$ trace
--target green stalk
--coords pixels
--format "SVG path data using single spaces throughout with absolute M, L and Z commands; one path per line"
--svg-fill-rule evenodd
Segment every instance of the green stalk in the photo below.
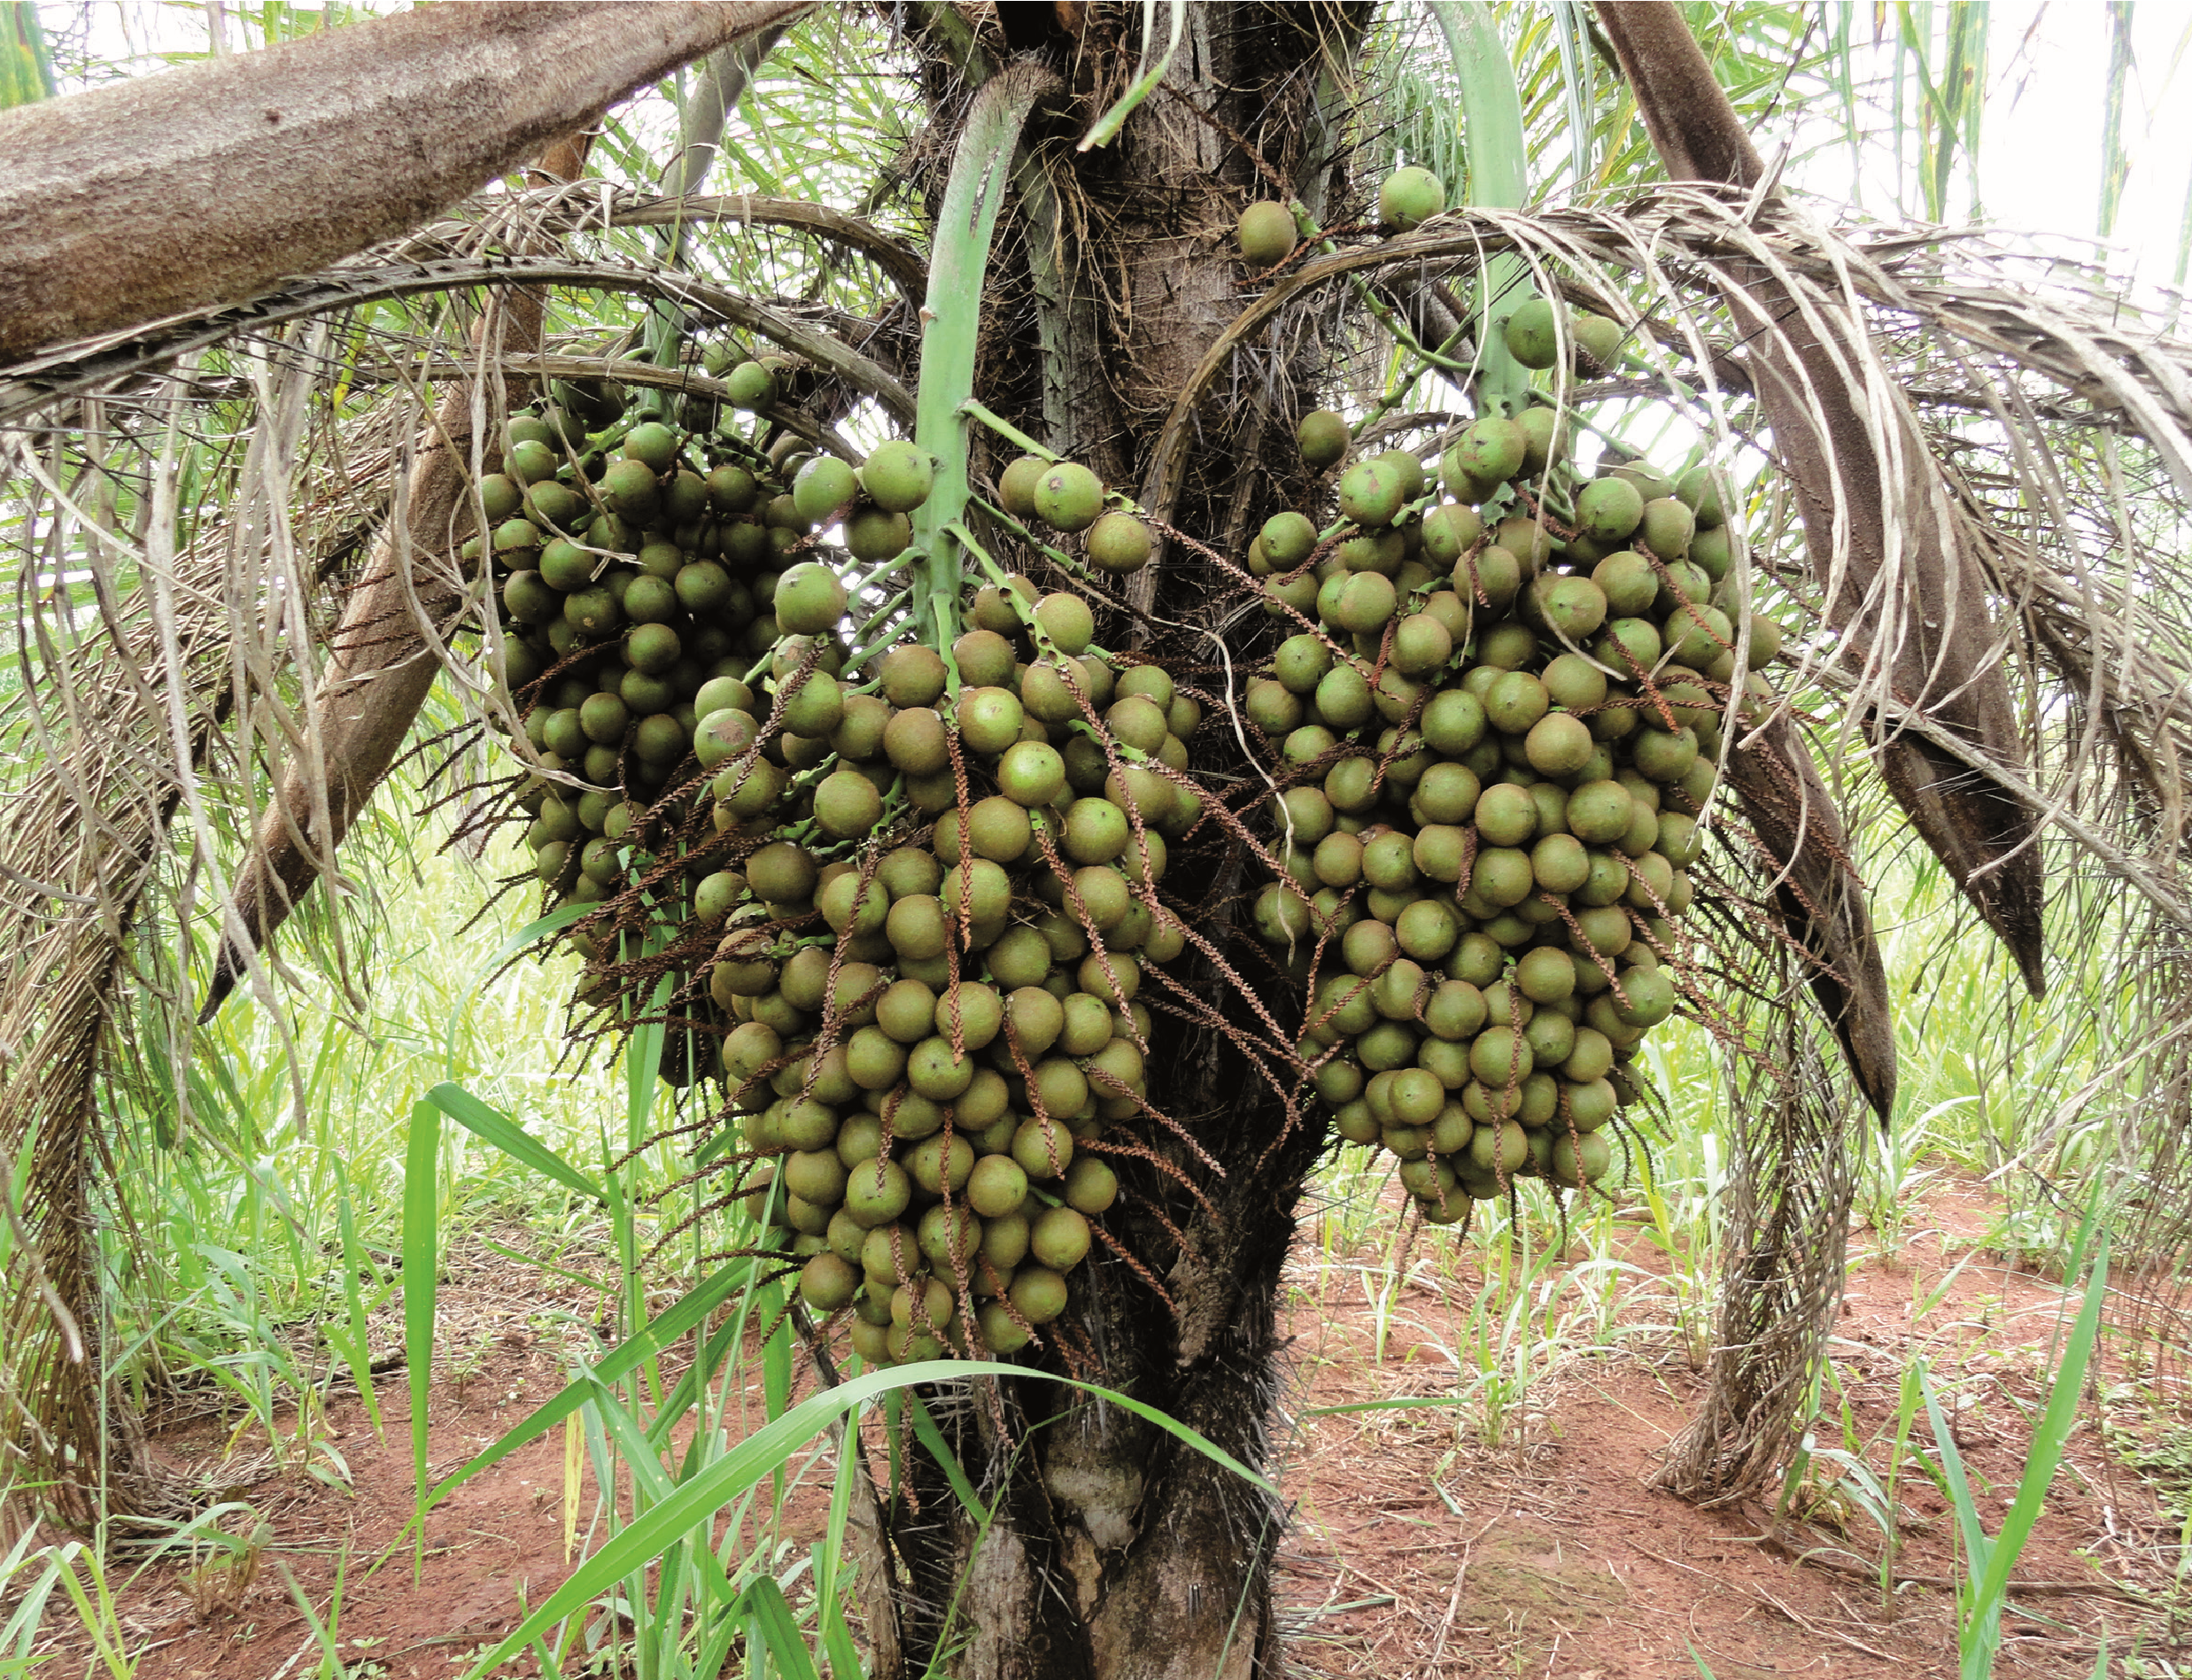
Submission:
M 913 589 L 915 632 L 944 652 L 957 637 L 963 552 L 948 528 L 961 518 L 969 495 L 966 402 L 971 399 L 985 278 L 992 236 L 1019 135 L 1036 98 L 1057 83 L 1052 73 L 1034 66 L 1016 66 L 983 84 L 972 102 L 957 148 L 931 254 L 916 409 L 915 442 L 935 461 L 933 489 L 914 516 L 914 544 L 927 558 L 915 574 Z
M 1493 207 L 1521 208 L 1528 198 L 1528 154 L 1521 99 L 1513 66 L 1491 9 L 1460 0 L 1430 0 L 1430 8 L 1446 39 L 1460 89 L 1460 108 L 1466 112 L 1464 141 L 1469 176 L 1468 203 Z M 1517 416 L 1529 404 L 1530 375 L 1508 353 L 1499 323 L 1535 293 L 1525 262 L 1512 255 L 1489 259 L 1477 289 L 1478 375 L 1473 389 L 1480 415 Z
M 1169 42 L 1162 56 L 1152 67 L 1149 63 L 1149 47 L 1154 32 L 1156 0 L 1144 0 L 1142 54 L 1137 77 L 1126 94 L 1104 113 L 1076 148 L 1082 152 L 1108 143 L 1122 129 L 1127 120 L 1161 81 L 1180 46 L 1187 12 L 1186 0 L 1171 0 L 1171 27 Z

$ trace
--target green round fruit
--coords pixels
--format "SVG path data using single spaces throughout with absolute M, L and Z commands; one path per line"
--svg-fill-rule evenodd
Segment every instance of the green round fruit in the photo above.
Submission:
M 1131 514 L 1113 511 L 1094 520 L 1086 538 L 1088 561 L 1099 569 L 1113 576 L 1135 572 L 1147 564 L 1153 545 L 1152 533 L 1143 522 Z M 1079 530 L 1081 525 L 1060 525 L 1061 530 Z
M 597 585 L 565 596 L 562 615 L 567 623 L 586 638 L 606 639 L 622 626 L 624 617 L 612 589 L 605 585 Z
M 1589 763 L 1596 745 L 1584 721 L 1567 713 L 1549 712 L 1529 729 L 1525 742 L 1525 752 L 1531 769 L 1546 777 L 1557 779 L 1576 775 Z
M 1094 635 L 1095 626 L 1093 613 L 1086 601 L 1072 592 L 1060 592 L 1043 596 L 1034 608 L 1037 625 L 1061 654 L 1072 656 L 1084 653 Z
M 1472 424 L 1442 458 L 1442 474 L 1451 492 L 1464 499 L 1476 499 L 1469 492 L 1476 486 L 1499 484 L 1515 476 L 1522 467 L 1526 439 L 1514 421 L 1491 415 Z
M 1025 726 L 1025 712 L 1016 694 L 1001 686 L 964 687 L 955 714 L 963 739 L 975 751 L 988 756 L 996 756 L 1019 739 Z
M 1080 532 L 1096 524 L 1103 510 L 1103 484 L 1094 472 L 1075 462 L 1061 461 L 1049 465 L 1035 481 L 1032 493 L 1033 512 L 1060 532 Z
M 1305 464 L 1321 471 L 1336 465 L 1345 457 L 1352 439 L 1345 419 L 1333 411 L 1319 409 L 1304 416 L 1297 429 L 1297 442 Z
M 1461 688 L 1445 688 L 1435 694 L 1425 708 L 1419 725 L 1428 745 L 1446 757 L 1458 759 L 1476 747 L 1483 738 L 1487 722 L 1482 701 Z
M 906 439 L 887 441 L 870 454 L 859 475 L 869 498 L 880 508 L 890 513 L 908 514 L 925 503 L 933 487 L 933 461 L 927 453 Z
M 1492 727 L 1510 735 L 1524 735 L 1545 715 L 1549 706 L 1549 697 L 1540 678 L 1525 671 L 1509 670 L 1491 685 L 1483 699 L 1484 712 Z
M 833 839 L 842 840 L 865 835 L 879 824 L 882 812 L 881 796 L 870 778 L 851 770 L 840 770 L 825 778 L 814 790 L 815 820 L 823 832 Z
M 835 455 L 819 454 L 809 460 L 794 478 L 790 494 L 799 515 L 811 525 L 823 525 L 852 500 L 859 488 L 854 468 Z
M 1390 654 L 1394 666 L 1407 677 L 1424 677 L 1444 667 L 1452 654 L 1453 639 L 1446 627 L 1429 613 L 1415 613 L 1402 619 L 1396 628 Z
M 1356 463 L 1343 475 L 1338 488 L 1340 509 L 1346 517 L 1367 528 L 1389 527 L 1398 517 L 1406 499 L 1405 483 L 1396 465 L 1382 457 Z
M 1297 241 L 1297 226 L 1293 216 L 1285 205 L 1274 201 L 1251 203 L 1242 213 L 1236 225 L 1236 236 L 1243 261 L 1251 267 L 1260 270 L 1274 267 L 1291 253 Z
M 1309 559 L 1316 546 L 1318 537 L 1316 527 L 1304 514 L 1290 510 L 1274 515 L 1264 523 L 1259 534 L 1266 557 L 1277 570 L 1291 570 Z
M 1650 610 L 1660 590 L 1658 574 L 1648 557 L 1630 549 L 1609 554 L 1597 563 L 1591 576 L 1607 600 L 1608 615 L 1615 617 L 1634 617 Z
M 1619 365 L 1625 332 L 1617 321 L 1594 313 L 1579 311 L 1571 317 L 1570 330 L 1580 364 L 1590 371 L 1611 371 Z
M 1006 466 L 998 481 L 999 504 L 1015 518 L 1025 520 L 1035 515 L 1034 493 L 1037 484 L 1051 464 L 1039 456 L 1026 455 L 1017 458 Z
M 492 535 L 492 550 L 499 560 L 515 570 L 532 564 L 531 557 L 541 546 L 542 532 L 531 521 L 521 517 L 511 517 L 497 524 Z
M 778 399 L 778 381 L 772 368 L 758 361 L 746 360 L 731 369 L 725 380 L 726 394 L 736 407 L 750 412 L 773 406 Z
M 1576 524 L 1584 534 L 1600 542 L 1615 543 L 1624 540 L 1635 530 L 1643 515 L 1645 499 L 1634 485 L 1622 479 L 1594 479 L 1584 486 L 1576 497 Z
M 1347 577 L 1335 603 L 1334 621 L 1343 629 L 1359 635 L 1374 635 L 1381 632 L 1392 617 L 1397 598 L 1394 587 L 1390 579 L 1373 571 Z
M 1420 526 L 1422 558 L 1436 569 L 1450 570 L 1483 538 L 1483 526 L 1481 517 L 1470 507 L 1458 504 L 1444 504 L 1426 512 Z
M 678 448 L 677 434 L 658 422 L 647 422 L 632 428 L 626 437 L 623 447 L 624 457 L 642 462 L 657 475 L 669 471 L 678 460 Z
M 678 600 L 687 611 L 701 618 L 718 614 L 732 598 L 733 581 L 728 572 L 715 561 L 701 560 L 682 566 L 672 581 Z
M 940 654 L 922 644 L 906 644 L 892 649 L 883 659 L 879 671 L 884 695 L 893 706 L 901 708 L 930 707 L 944 693 L 949 678 L 948 670 Z
M 1297 695 L 1312 693 L 1332 666 L 1332 654 L 1321 639 L 1306 632 L 1292 636 L 1280 645 L 1274 656 L 1274 672 L 1276 679 L 1290 692 Z
M 906 515 L 868 507 L 850 514 L 844 522 L 844 540 L 854 559 L 871 565 L 895 558 L 911 545 L 911 524 Z
M 1445 206 L 1445 190 L 1437 175 L 1419 166 L 1406 166 L 1395 171 L 1382 183 L 1378 199 L 1379 220 L 1384 227 L 1400 232 L 1410 231 L 1442 212 Z
M 532 484 L 525 492 L 523 506 L 530 521 L 538 527 L 560 530 L 570 529 L 586 508 L 586 503 L 573 488 L 553 479 Z
M 1624 1024 L 1636 1028 L 1649 1028 L 1668 1018 L 1679 999 L 1672 982 L 1661 970 L 1632 967 L 1623 972 L 1621 983 L 1628 1003 L 1615 1003 L 1615 1012 Z
M 844 695 L 842 685 L 825 670 L 817 669 L 799 680 L 796 687 L 783 690 L 781 718 L 786 734 L 818 741 L 834 733 L 843 718 Z
M 1066 786 L 1065 763 L 1059 753 L 1046 743 L 1021 740 L 1007 747 L 997 767 L 998 784 L 1004 795 L 1019 807 L 1032 809 L 1051 805 L 1062 796 Z
M 1643 507 L 1639 536 L 1643 546 L 1664 561 L 1681 559 L 1687 554 L 1696 527 L 1695 515 L 1679 499 L 1670 497 L 1651 500 Z
M 1685 472 L 1677 483 L 1676 496 L 1693 512 L 1697 530 L 1703 531 L 1719 528 L 1725 523 L 1725 508 L 1722 499 L 1718 476 L 1710 465 L 1701 464 Z
M 643 461 L 628 456 L 612 461 L 600 476 L 600 491 L 616 510 L 641 521 L 652 515 L 661 501 L 655 488 L 655 469 Z
M 787 634 L 823 635 L 835 628 L 846 612 L 847 597 L 844 586 L 829 567 L 811 561 L 796 565 L 780 575 L 773 600 L 773 608 L 779 628 Z
M 1510 354 L 1524 367 L 1537 369 L 1552 368 L 1560 356 L 1554 303 L 1544 298 L 1534 298 L 1516 307 L 1504 326 L 1504 339 Z
M 1549 465 L 1559 465 L 1567 459 L 1570 440 L 1568 425 L 1561 413 L 1551 407 L 1535 407 L 1526 412 L 1517 422 L 1526 439 L 1524 469 L 1533 475 L 1544 472 Z
M 1603 591 L 1591 579 L 1580 577 L 1545 575 L 1532 581 L 1533 602 L 1546 628 L 1569 643 L 1582 644 L 1599 631 L 1607 616 L 1607 605 Z
M 704 481 L 710 506 L 719 514 L 740 514 L 751 507 L 758 493 L 758 484 L 752 473 L 738 464 L 724 464 L 712 468 Z

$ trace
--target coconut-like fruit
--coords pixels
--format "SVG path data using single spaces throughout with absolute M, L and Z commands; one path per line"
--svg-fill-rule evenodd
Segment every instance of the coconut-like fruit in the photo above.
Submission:
M 852 500 L 860 487 L 853 467 L 833 455 L 822 454 L 813 457 L 800 470 L 792 485 L 792 500 L 800 516 L 811 526 L 825 523 Z
M 1408 232 L 1439 213 L 1445 206 L 1445 187 L 1436 174 L 1419 166 L 1405 166 L 1391 173 L 1381 185 L 1378 200 L 1379 219 L 1383 227 L 1398 232 Z
M 1512 357 L 1524 367 L 1541 369 L 1553 368 L 1560 354 L 1556 326 L 1555 306 L 1551 300 L 1536 297 L 1520 305 L 1507 318 L 1503 329 L 1504 341 Z
M 1321 471 L 1338 464 L 1346 454 L 1352 438 L 1344 418 L 1333 411 L 1319 409 L 1304 416 L 1297 428 L 1297 442 L 1305 464 Z
M 906 439 L 887 441 L 870 454 L 860 473 L 862 484 L 877 506 L 889 513 L 910 513 L 926 502 L 933 486 L 933 461 L 927 453 Z
M 1087 468 L 1068 461 L 1049 464 L 1035 480 L 1031 497 L 1034 514 L 1057 530 L 1075 533 L 1091 528 L 1103 513 L 1103 484 L 1096 475 Z
M 728 398 L 736 407 L 749 411 L 755 411 L 773 406 L 779 395 L 774 370 L 758 360 L 746 360 L 731 368 L 725 381 Z
M 1617 321 L 1594 313 L 1578 311 L 1570 319 L 1570 332 L 1580 364 L 1589 371 L 1610 371 L 1619 366 L 1624 331 Z
M 790 634 L 817 635 L 834 630 L 846 611 L 847 597 L 843 585 L 828 567 L 810 561 L 794 567 L 779 577 L 773 600 L 773 608 L 780 629 Z
M 1151 531 L 1142 521 L 1130 514 L 1115 511 L 1103 515 L 1088 529 L 1087 551 L 1090 562 L 1107 574 L 1120 575 L 1134 572 L 1147 564 L 1153 545 Z
M 1262 201 L 1250 205 L 1241 214 L 1235 231 L 1243 261 L 1254 269 L 1267 269 L 1275 266 L 1291 253 L 1297 241 L 1297 228 L 1293 215 L 1283 204 L 1274 201 Z

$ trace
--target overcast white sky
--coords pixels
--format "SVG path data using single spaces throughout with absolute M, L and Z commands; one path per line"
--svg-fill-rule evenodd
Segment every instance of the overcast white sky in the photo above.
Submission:
M 2006 226 L 2084 236 L 2095 234 L 2099 201 L 2103 111 L 2110 36 L 2103 0 L 1995 0 L 1990 30 L 1990 91 L 1982 138 L 1979 182 L 1986 212 Z M 2173 275 L 2192 166 L 2192 4 L 2184 0 L 2138 0 L 2132 12 L 2135 64 L 2126 97 L 2124 126 L 2132 164 L 2114 236 L 2148 283 L 2166 284 Z

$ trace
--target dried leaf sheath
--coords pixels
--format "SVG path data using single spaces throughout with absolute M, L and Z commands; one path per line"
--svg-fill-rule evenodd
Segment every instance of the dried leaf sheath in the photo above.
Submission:
M 1922 708 L 2000 764 L 2021 771 L 2024 761 L 1984 578 L 1958 530 L 1917 422 L 1908 406 L 1886 396 L 1863 323 L 1786 284 L 1776 264 L 1731 264 L 1721 286 L 1782 467 L 1793 481 L 1828 619 L 1853 642 L 1849 661 L 1906 706 Z M 1881 769 L 1906 814 L 2013 954 L 2033 995 L 2044 993 L 2041 878 L 2034 814 L 2011 788 L 1960 764 L 1932 741 L 1881 726 Z M 1721 182 L 1763 196 L 1763 166 L 1678 10 L 1658 0 L 1633 0 L 1600 14 L 1664 164 L 1677 179 Z

